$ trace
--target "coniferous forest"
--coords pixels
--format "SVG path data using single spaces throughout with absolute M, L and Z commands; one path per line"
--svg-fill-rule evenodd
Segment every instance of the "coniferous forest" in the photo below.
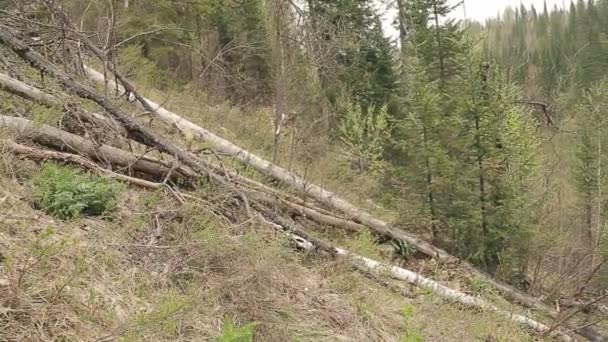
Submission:
M 443 0 L 60 0 L 0 0 L 0 131 L 0 209 L 0 341 L 47 340 L 148 341 L 425 341 L 526 340 L 530 331 L 544 339 L 604 341 L 608 334 L 608 0 L 578 0 L 559 6 L 516 6 L 482 22 L 456 19 L 466 3 Z M 451 302 L 503 318 L 473 316 L 467 330 L 483 332 L 462 336 L 444 326 L 465 320 Z M 526 326 L 492 331 L 482 319 Z M 446 312 L 445 320 L 433 325 L 433 310 Z M 423 291 L 437 294 L 449 303 L 435 304 Z M 397 280 L 423 289 L 413 293 Z

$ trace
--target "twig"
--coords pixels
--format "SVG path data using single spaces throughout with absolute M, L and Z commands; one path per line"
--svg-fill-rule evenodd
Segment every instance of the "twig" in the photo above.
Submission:
M 545 331 L 541 336 L 547 336 L 557 328 L 563 323 L 575 315 L 579 312 L 584 310 L 594 304 L 602 300 L 603 299 L 608 297 L 608 290 L 606 293 L 591 301 L 584 305 L 579 307 L 571 312 L 570 314 L 566 315 L 553 324 L 550 328 Z M 585 327 L 580 327 L 576 329 L 573 330 L 576 331 Z

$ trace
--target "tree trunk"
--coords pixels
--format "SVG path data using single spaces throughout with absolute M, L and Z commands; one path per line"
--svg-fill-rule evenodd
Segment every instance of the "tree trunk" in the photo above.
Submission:
M 440 66 L 439 75 L 440 83 L 443 88 L 444 83 L 445 85 L 446 77 L 445 63 L 444 59 L 442 42 L 439 23 L 439 17 L 436 0 L 433 3 L 433 11 L 435 23 L 437 49 L 439 62 L 439 68 Z
M 48 107 L 55 107 L 62 106 L 62 101 L 55 97 L 29 85 L 10 77 L 4 74 L 0 73 L 0 89 L 4 90 L 28 100 L 34 101 Z M 126 132 L 123 127 L 113 120 L 99 114 L 82 110 L 78 110 L 78 114 L 82 116 L 86 121 L 103 126 L 106 126 L 122 135 L 126 135 Z
M 41 161 L 52 160 L 60 161 L 75 164 L 98 173 L 142 187 L 155 190 L 163 187 L 163 183 L 157 183 L 138 178 L 136 178 L 113 172 L 100 166 L 92 161 L 79 155 L 72 154 L 61 152 L 51 151 L 38 149 L 16 143 L 12 141 L 3 139 L 4 140 L 0 140 L 0 148 L 3 147 L 18 155 L 22 155 L 28 158 Z
M 273 122 L 274 124 L 274 129 L 273 133 L 274 137 L 273 150 L 273 162 L 276 163 L 278 159 L 278 155 L 281 131 L 288 111 L 287 104 L 287 93 L 286 58 L 286 46 L 285 37 L 288 33 L 288 27 L 287 23 L 288 9 L 285 0 L 274 0 L 272 7 L 273 15 L 273 24 L 272 51 L 272 61 L 274 65 L 275 101 L 275 110 Z
M 18 137 L 24 137 L 30 139 L 39 144 L 52 147 L 59 150 L 78 154 L 100 162 L 105 163 L 138 173 L 146 174 L 162 180 L 170 173 L 172 167 L 165 165 L 159 160 L 125 151 L 108 145 L 97 145 L 89 140 L 47 125 L 42 125 L 34 123 L 26 119 L 0 115 L 0 128 L 7 129 L 18 134 Z M 173 179 L 191 180 L 194 175 L 192 171 L 184 167 L 180 167 L 173 171 Z
M 433 170 L 431 166 L 430 158 L 428 155 L 428 134 L 426 126 L 423 126 L 423 142 L 426 154 L 425 161 L 427 189 L 427 196 L 431 219 L 431 226 L 432 234 L 434 239 L 438 238 L 437 220 L 437 216 L 433 188 Z

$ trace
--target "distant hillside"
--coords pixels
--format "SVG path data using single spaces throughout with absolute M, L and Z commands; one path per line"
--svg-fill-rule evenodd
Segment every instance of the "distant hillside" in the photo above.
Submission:
M 510 71 L 512 78 L 526 87 L 526 91 L 532 98 L 547 99 L 554 98 L 559 92 L 578 91 L 587 88 L 608 74 L 608 1 L 603 0 L 572 1 L 566 9 L 544 7 L 540 9 L 522 6 L 505 11 L 499 19 L 488 20 L 481 32 L 485 38 L 484 43 L 485 53 L 494 58 L 506 69 Z

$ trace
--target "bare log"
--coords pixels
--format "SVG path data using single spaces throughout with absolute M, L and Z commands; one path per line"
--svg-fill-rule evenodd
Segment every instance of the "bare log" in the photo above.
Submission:
M 462 293 L 440 284 L 419 274 L 400 267 L 388 265 L 379 262 L 359 255 L 353 254 L 340 248 L 336 248 L 337 254 L 342 256 L 349 257 L 360 263 L 359 266 L 373 273 L 387 273 L 396 279 L 401 280 L 430 291 L 442 297 L 472 308 L 492 311 L 537 332 L 542 335 L 546 333 L 565 341 L 574 341 L 574 339 L 565 333 L 559 331 L 553 330 L 548 326 L 525 316 L 503 310 L 481 299 Z
M 4 74 L 0 73 L 0 88 L 6 91 L 28 100 L 34 101 L 48 107 L 61 106 L 62 102 L 58 98 L 20 81 L 10 77 Z M 78 113 L 80 115 L 86 120 L 93 123 L 99 124 L 103 127 L 107 126 L 108 127 L 123 135 L 127 132 L 117 123 L 113 120 L 102 115 L 83 110 L 79 110 Z
M 397 280 L 403 281 L 423 289 L 433 292 L 441 297 L 468 307 L 483 310 L 492 311 L 513 321 L 541 335 L 549 335 L 565 341 L 575 341 L 572 337 L 554 327 L 550 327 L 528 317 L 501 309 L 490 303 L 480 299 L 449 288 L 419 274 L 400 267 L 384 264 L 369 258 L 358 255 L 332 245 L 319 239 L 311 238 L 303 228 L 280 217 L 269 210 L 255 204 L 253 205 L 264 216 L 268 217 L 269 224 L 276 228 L 281 228 L 289 233 L 299 246 L 308 249 L 319 248 L 335 255 L 347 258 L 352 262 L 354 267 L 366 274 L 383 275 L 387 274 Z
M 40 90 L 15 79 L 8 76 L 4 74 L 0 73 L 0 89 L 2 89 L 9 92 L 24 98 L 30 99 L 39 103 L 43 104 L 47 106 L 54 106 L 59 102 L 51 95 L 45 93 Z
M 333 193 L 313 184 L 298 176 L 255 155 L 218 136 L 166 109 L 147 98 L 143 98 L 148 107 L 154 108 L 154 115 L 176 128 L 181 132 L 189 134 L 214 144 L 218 151 L 229 155 L 265 174 L 286 184 L 325 204 L 342 212 L 348 216 L 377 231 L 398 240 L 402 240 L 414 246 L 421 252 L 427 255 L 449 263 L 459 262 L 459 259 L 421 239 L 405 232 L 393 228 L 386 222 L 375 218 L 363 210 L 357 207 Z M 104 82 L 104 75 L 86 66 L 85 71 L 88 77 L 94 81 Z M 119 91 L 125 91 L 123 87 L 108 79 L 109 86 L 114 88 L 118 87 Z
M 142 179 L 120 174 L 104 168 L 92 161 L 79 155 L 62 152 L 38 149 L 16 143 L 10 140 L 2 139 L 4 140 L 0 140 L 0 147 L 4 147 L 13 153 L 24 156 L 28 158 L 40 161 L 53 160 L 71 163 L 101 174 L 130 183 L 137 186 L 154 190 L 162 188 L 164 184 L 152 182 Z
M 115 166 L 136 172 L 147 174 L 159 179 L 164 179 L 171 170 L 171 167 L 160 161 L 151 157 L 143 156 L 128 152 L 109 145 L 96 145 L 84 138 L 47 125 L 36 124 L 26 119 L 0 115 L 0 129 L 7 129 L 11 131 L 16 132 L 19 136 L 28 138 L 42 145 L 49 146 L 62 151 L 66 151 L 84 156 L 103 163 L 108 162 Z M 180 167 L 172 172 L 174 178 L 187 180 L 191 179 L 194 175 L 192 171 L 184 167 Z
M 366 227 L 358 223 L 331 215 L 325 214 L 315 210 L 289 201 L 281 198 L 274 198 L 262 193 L 252 193 L 253 198 L 269 205 L 282 204 L 290 208 L 290 210 L 298 215 L 320 224 L 343 228 L 352 232 L 361 232 L 367 229 Z
M 0 24 L 0 42 L 10 48 L 20 57 L 42 72 L 50 75 L 67 91 L 76 94 L 82 98 L 91 100 L 106 110 L 108 114 L 125 128 L 130 138 L 143 144 L 157 149 L 172 156 L 182 163 L 190 167 L 196 171 L 209 174 L 209 176 L 221 182 L 225 180 L 211 172 L 205 166 L 206 162 L 167 140 L 141 124 L 121 109 L 112 103 L 110 99 L 100 94 L 96 91 L 78 82 L 55 65 L 46 58 L 18 39 L 12 34 L 10 28 Z

